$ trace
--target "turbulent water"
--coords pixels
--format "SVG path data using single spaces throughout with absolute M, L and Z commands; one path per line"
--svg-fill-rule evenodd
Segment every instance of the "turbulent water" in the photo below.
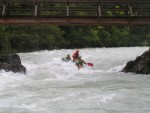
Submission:
M 18 53 L 22 61 L 22 63 L 27 69 L 26 75 L 17 73 L 10 72 L 0 71 L 0 113 L 150 113 L 150 75 L 144 75 L 129 73 L 124 73 L 120 71 L 125 65 L 128 61 L 133 60 L 138 56 L 148 49 L 148 47 L 132 47 L 130 48 L 94 48 L 80 49 L 80 54 L 85 61 L 93 63 L 95 67 L 91 67 L 85 64 L 83 69 L 78 70 L 73 62 L 62 62 L 61 58 L 66 56 L 67 54 L 71 54 L 76 50 L 68 49 L 47 51 L 43 51 L 27 53 Z

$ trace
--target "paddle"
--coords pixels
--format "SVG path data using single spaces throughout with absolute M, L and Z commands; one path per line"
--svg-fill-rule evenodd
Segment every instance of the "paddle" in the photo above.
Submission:
M 86 63 L 88 66 L 93 67 L 93 63 Z

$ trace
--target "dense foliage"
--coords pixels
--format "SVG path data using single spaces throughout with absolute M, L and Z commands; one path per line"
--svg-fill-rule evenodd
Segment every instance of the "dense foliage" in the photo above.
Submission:
M 0 54 L 6 53 L 23 52 L 42 50 L 46 49 L 48 50 L 52 49 L 73 48 L 99 47 L 114 47 L 137 46 L 150 46 L 150 26 L 65 26 L 43 25 L 25 25 L 27 26 L 21 25 L 0 25 Z M 70 16 L 78 16 L 82 17 L 91 16 L 97 16 L 97 4 L 93 3 L 69 3 L 70 12 Z M 6 15 L 10 16 L 14 16 L 34 15 L 34 4 L 23 1 L 23 3 L 15 2 L 14 3 L 9 1 L 12 4 L 7 4 L 7 9 Z M 41 9 L 38 13 L 38 15 L 43 16 L 61 16 L 66 14 L 66 4 L 59 3 L 51 4 L 42 2 L 37 5 Z M 120 3 L 106 3 L 101 4 L 104 10 L 102 13 L 102 16 L 129 16 L 129 12 L 125 10 L 128 4 Z M 149 4 L 135 4 L 134 2 L 133 8 L 139 9 L 142 7 L 149 8 Z M 138 15 L 143 16 L 149 16 L 149 12 L 141 13 L 142 12 L 133 11 L 133 17 Z M 95 11 L 91 10 L 88 9 L 95 9 Z M 111 8 L 113 10 L 107 10 Z M 61 12 L 56 11 L 60 10 Z M 19 0 L 12 0 L 17 1 Z
M 115 47 L 136 46 L 149 46 L 150 44 L 150 26 L 104 26 L 59 26 L 45 25 L 33 26 L 29 25 L 25 26 L 17 25 L 1 25 L 0 28 L 0 52 L 1 54 L 5 53 L 20 52 L 24 52 L 47 49 L 48 50 L 52 49 L 73 48 L 77 48 L 96 47 Z

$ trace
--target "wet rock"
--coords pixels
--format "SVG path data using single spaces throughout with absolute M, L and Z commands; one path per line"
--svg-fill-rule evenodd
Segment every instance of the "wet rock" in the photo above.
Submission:
M 122 72 L 131 72 L 139 74 L 150 74 L 150 48 L 149 50 L 145 52 L 140 56 L 139 56 L 133 61 L 129 61 L 123 69 Z
M 26 73 L 26 69 L 21 63 L 20 57 L 16 54 L 11 54 L 13 55 L 6 55 L 0 56 L 0 69 L 2 69 L 8 72 L 9 71 L 16 72 L 14 73 L 18 72 L 22 73 Z

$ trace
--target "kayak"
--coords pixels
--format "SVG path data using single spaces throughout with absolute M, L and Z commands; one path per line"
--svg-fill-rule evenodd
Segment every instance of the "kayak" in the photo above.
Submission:
M 67 58 L 62 58 L 63 63 L 64 62 L 68 62 L 72 60 L 68 60 Z

